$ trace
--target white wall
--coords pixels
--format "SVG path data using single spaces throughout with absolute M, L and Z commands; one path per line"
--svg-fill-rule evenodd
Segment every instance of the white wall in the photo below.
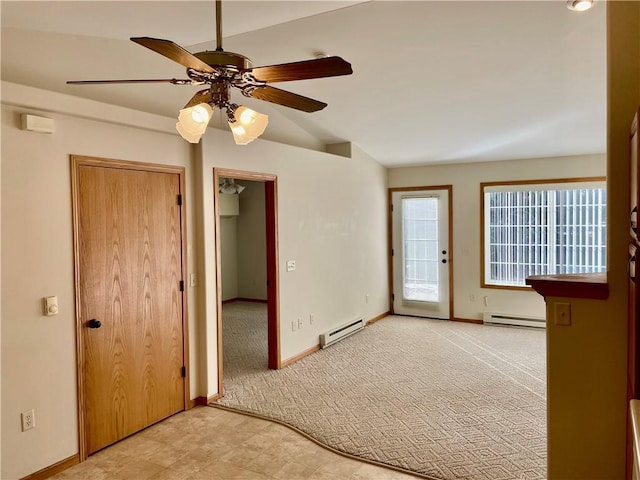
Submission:
M 244 147 L 236 147 L 229 132 L 210 129 L 202 140 L 202 163 L 199 167 L 202 176 L 203 196 L 205 283 L 202 300 L 209 320 L 206 335 L 208 352 L 216 342 L 215 324 L 210 321 L 215 318 L 215 267 L 213 219 L 213 193 L 207 186 L 213 184 L 213 168 L 217 167 L 274 174 L 278 176 L 278 214 L 280 301 L 280 329 L 282 344 L 281 359 L 287 359 L 319 343 L 318 334 L 341 322 L 360 317 L 370 319 L 388 310 L 386 210 L 386 169 L 354 146 L 352 159 L 258 140 Z M 217 359 L 209 354 L 207 369 L 208 396 L 217 393 Z M 286 272 L 286 260 L 296 260 L 297 268 L 295 272 Z M 303 318 L 304 327 L 292 332 L 291 323 Z M 310 326 L 309 316 L 313 312 L 316 321 Z M 369 303 L 365 303 L 365 294 L 370 294 Z
M 193 189 L 189 189 L 192 174 L 190 147 L 176 135 L 84 119 L 57 113 L 71 106 L 90 116 L 102 111 L 106 116 L 126 122 L 133 118 L 156 130 L 166 124 L 169 132 L 173 126 L 168 119 L 128 111 L 38 90 L 3 84 L 1 167 L 2 171 L 2 337 L 2 435 L 3 461 L 0 477 L 4 479 L 19 478 L 78 453 L 73 257 L 71 213 L 70 154 L 74 154 L 184 166 L 186 170 L 187 248 L 189 271 L 194 271 L 193 244 Z M 50 135 L 19 130 L 19 112 L 42 113 L 36 109 L 10 106 L 5 102 L 22 103 L 24 98 L 30 104 L 42 105 L 43 115 L 55 119 L 55 133 Z M 197 396 L 197 350 L 194 345 L 196 316 L 194 291 L 190 290 L 188 304 L 191 370 L 191 395 Z M 41 309 L 41 298 L 50 295 L 58 295 L 60 313 L 53 317 L 43 317 Z M 20 431 L 20 412 L 35 408 L 36 428 L 26 432 Z
M 495 181 L 528 180 L 598 176 L 606 176 L 606 155 L 590 155 L 588 156 L 534 159 L 468 164 L 397 168 L 389 169 L 389 187 L 444 185 L 453 184 L 453 229 L 454 317 L 469 319 L 481 319 L 483 312 L 529 315 L 545 318 L 545 300 L 534 292 L 486 288 L 481 288 L 480 231 L 480 183 Z M 484 305 L 484 296 L 488 297 L 488 306 Z M 475 296 L 475 301 L 471 301 L 471 295 Z
M 188 273 L 198 273 L 198 287 L 188 290 L 190 382 L 191 397 L 217 394 L 215 263 L 213 233 L 213 166 L 278 174 L 282 359 L 289 358 L 318 343 L 318 334 L 337 323 L 357 317 L 372 318 L 388 310 L 386 251 L 386 170 L 354 146 L 352 159 L 260 140 L 246 147 L 235 146 L 229 132 L 210 129 L 201 147 L 193 148 L 174 133 L 175 120 L 37 89 L 3 82 L 1 167 L 2 269 L 1 356 L 2 370 L 2 467 L 0 478 L 20 478 L 78 453 L 73 258 L 71 217 L 70 154 L 184 166 L 186 170 L 186 192 Z M 19 130 L 19 113 L 25 111 L 55 119 L 55 133 L 48 136 Z M 58 295 L 61 314 L 50 318 L 41 315 L 41 298 L 50 295 Z M 20 412 L 34 408 L 38 427 L 25 433 L 20 431 Z M 291 321 L 300 317 L 306 322 L 302 330 L 291 332 Z M 285 260 L 296 259 L 297 271 L 286 274 Z M 309 325 L 309 313 L 315 313 L 315 325 Z
M 238 218 L 238 296 L 242 298 L 266 300 L 267 294 L 266 281 L 267 277 L 266 264 L 266 229 L 265 206 L 265 188 L 263 182 L 241 181 L 240 183 L 246 187 L 240 195 L 240 214 Z
M 266 234 L 264 182 L 244 181 L 238 182 L 246 188 L 239 196 L 239 216 L 220 217 L 221 236 L 221 287 L 223 300 L 242 298 L 267 300 L 266 279 Z
M 238 264 L 237 241 L 237 216 L 230 216 L 228 217 L 221 217 L 220 221 L 221 255 L 221 275 L 222 283 L 221 287 L 222 295 L 222 300 L 234 299 L 238 297 Z

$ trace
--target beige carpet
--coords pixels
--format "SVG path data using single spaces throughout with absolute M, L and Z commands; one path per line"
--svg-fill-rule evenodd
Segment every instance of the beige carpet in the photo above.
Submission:
M 465 479 L 472 480 L 540 479 L 546 478 L 545 332 L 535 330 L 485 326 L 396 316 L 388 317 L 333 346 L 315 353 L 280 371 L 266 370 L 266 312 L 264 304 L 233 303 L 225 306 L 223 327 L 225 395 L 217 404 L 283 421 L 297 428 L 330 447 L 363 458 L 391 465 L 443 480 Z

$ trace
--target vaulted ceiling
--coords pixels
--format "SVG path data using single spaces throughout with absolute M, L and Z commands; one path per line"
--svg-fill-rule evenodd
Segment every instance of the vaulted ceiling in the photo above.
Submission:
M 483 161 L 599 153 L 605 152 L 606 104 L 605 2 L 598 2 L 592 10 L 580 13 L 567 10 L 564 1 L 350 1 L 250 1 L 228 0 L 223 3 L 224 49 L 247 55 L 256 66 L 310 59 L 319 51 L 343 57 L 353 65 L 354 75 L 277 84 L 282 88 L 329 103 L 323 111 L 308 114 L 238 96 L 232 100 L 270 115 L 270 125 L 263 137 L 314 148 L 326 144 L 351 141 L 386 166 Z M 215 10 L 213 1 L 81 1 L 1 1 L 2 36 L 1 79 L 173 117 L 199 87 L 162 84 L 128 85 L 68 86 L 66 79 L 186 78 L 183 67 L 132 42 L 130 36 L 148 36 L 172 40 L 193 52 L 215 48 Z

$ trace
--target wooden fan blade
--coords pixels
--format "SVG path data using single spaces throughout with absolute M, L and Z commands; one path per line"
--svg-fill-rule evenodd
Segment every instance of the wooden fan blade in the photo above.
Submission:
M 210 73 L 214 71 L 211 66 L 205 63 L 182 47 L 171 41 L 167 40 L 159 39 L 148 37 L 132 37 L 130 40 L 154 51 L 188 68 Z
M 255 78 L 260 81 L 267 82 L 280 82 L 311 79 L 353 74 L 353 71 L 350 64 L 340 57 L 335 56 L 331 57 L 310 60 L 269 66 L 257 67 L 250 70 Z
M 310 98 L 269 86 L 256 88 L 251 94 L 252 97 L 262 100 L 281 105 L 310 113 L 321 110 L 327 106 L 327 104 Z
M 74 85 L 97 84 L 124 84 L 147 83 L 169 83 L 181 85 L 190 85 L 194 82 L 189 79 L 128 79 L 126 80 L 90 80 L 68 81 L 65 83 Z
M 210 89 L 205 89 L 196 93 L 191 99 L 183 108 L 189 108 L 196 105 L 203 103 L 209 104 L 212 100 L 212 95 Z

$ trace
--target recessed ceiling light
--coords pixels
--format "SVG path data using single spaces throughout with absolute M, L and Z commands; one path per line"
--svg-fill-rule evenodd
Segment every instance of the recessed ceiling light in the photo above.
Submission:
M 595 0 L 567 0 L 567 8 L 574 11 L 585 11 L 593 7 Z

